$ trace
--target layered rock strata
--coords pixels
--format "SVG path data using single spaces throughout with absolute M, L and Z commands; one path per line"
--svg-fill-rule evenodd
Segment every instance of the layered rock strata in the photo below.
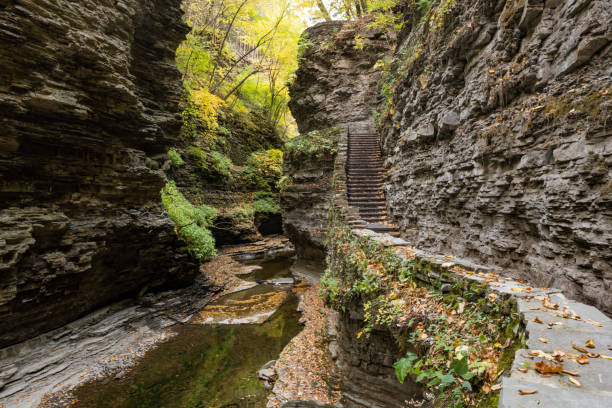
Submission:
M 167 147 L 178 135 L 181 124 L 178 103 L 181 91 L 179 74 L 174 64 L 174 51 L 186 33 L 178 0 L 142 0 L 73 2 L 67 1 L 30 0 L 21 2 L 3 2 L 0 6 L 0 41 L 3 45 L 0 55 L 0 119 L 3 129 L 0 139 L 0 329 L 0 346 L 11 344 L 64 324 L 95 308 L 127 295 L 157 287 L 187 284 L 197 274 L 197 268 L 187 257 L 160 202 L 159 192 L 166 180 L 161 167 L 167 166 L 165 154 Z
M 291 100 L 289 106 L 302 134 L 338 127 L 340 131 L 334 139 L 335 148 L 322 155 L 305 155 L 285 156 L 283 173 L 290 177 L 292 182 L 282 193 L 283 224 L 285 232 L 295 245 L 298 258 L 323 260 L 325 252 L 325 238 L 327 229 L 329 204 L 337 191 L 332 180 L 335 168 L 342 166 L 336 173 L 345 181 L 344 169 L 347 152 L 347 130 L 354 132 L 365 132 L 373 128 L 372 109 L 380 103 L 379 83 L 382 75 L 379 61 L 389 49 L 390 41 L 381 30 L 367 30 L 364 23 L 324 22 L 309 28 L 303 33 L 300 64 L 294 81 L 290 87 Z M 364 40 L 363 50 L 357 50 L 354 39 L 357 34 Z
M 575 2 L 510 0 L 498 2 L 456 0 L 447 11 L 440 8 L 424 22 L 416 8 L 407 11 L 395 58 L 396 69 L 403 76 L 392 85 L 394 90 L 382 133 L 387 171 L 386 192 L 393 219 L 402 229 L 402 234 L 413 246 L 458 256 L 520 273 L 534 284 L 562 289 L 568 296 L 590 302 L 608 313 L 612 312 L 612 216 L 611 205 L 612 127 L 611 72 L 612 10 L 609 2 L 584 0 Z

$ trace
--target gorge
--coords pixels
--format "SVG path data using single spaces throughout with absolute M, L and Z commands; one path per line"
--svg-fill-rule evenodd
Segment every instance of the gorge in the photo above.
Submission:
M 612 395 L 612 296 L 612 172 L 612 29 L 610 0 L 522 0 L 476 1 L 452 0 L 324 2 L 330 10 L 294 2 L 181 0 L 25 0 L 0 2 L 0 116 L 4 125 L 0 146 L 0 407 L 224 407 L 457 407 L 582 406 L 605 407 Z M 373 226 L 355 202 L 388 216 L 384 225 Z M 372 177 L 373 197 L 349 188 L 351 180 Z M 354 165 L 370 151 L 383 165 L 374 172 Z

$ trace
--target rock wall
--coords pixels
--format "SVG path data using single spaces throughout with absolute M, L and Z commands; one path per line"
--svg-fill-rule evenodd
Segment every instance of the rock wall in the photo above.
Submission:
M 391 105 L 383 122 L 382 133 L 388 173 L 385 186 L 393 221 L 401 227 L 402 235 L 415 247 L 451 254 L 520 273 L 534 284 L 559 288 L 572 297 L 585 300 L 610 313 L 612 309 L 612 205 L 612 132 L 611 69 L 612 11 L 609 1 L 586 0 L 570 1 L 542 0 L 472 1 L 457 0 L 440 6 L 423 24 L 417 9 L 408 8 L 395 55 L 397 74 Z
M 0 333 L 0 346 L 11 344 L 59 326 L 101 305 L 147 288 L 185 284 L 193 279 L 198 269 L 186 256 L 160 203 L 159 192 L 165 182 L 166 148 L 178 135 L 181 124 L 178 103 L 181 91 L 179 74 L 174 64 L 174 52 L 187 30 L 181 21 L 180 0 L 65 1 L 28 0 L 19 2 L 0 1 L 0 41 L 3 45 L 0 54 L 0 120 L 3 130 L 0 136 Z
M 393 364 L 406 354 L 398 346 L 397 340 L 388 328 L 380 328 L 372 331 L 368 338 L 359 334 L 363 329 L 364 325 L 363 312 L 362 308 L 354 307 L 344 313 L 335 312 L 329 320 L 329 331 L 331 341 L 329 347 L 343 378 L 341 385 L 343 400 L 343 406 L 350 408 L 367 407 L 385 407 L 402 408 L 406 406 L 406 401 L 422 401 L 422 391 L 421 386 L 417 384 L 409 377 L 403 384 L 397 380 Z
M 302 36 L 300 64 L 289 90 L 291 99 L 289 105 L 301 134 L 337 127 L 341 130 L 334 139 L 335 148 L 325 154 L 310 157 L 306 155 L 285 155 L 283 173 L 291 178 L 292 182 L 282 193 L 281 200 L 285 233 L 294 243 L 299 258 L 324 260 L 329 204 L 336 191 L 332 190 L 334 167 L 343 166 L 346 159 L 347 129 L 356 132 L 373 128 L 372 111 L 381 101 L 379 86 L 381 71 L 377 63 L 389 49 L 390 44 L 381 30 L 367 30 L 363 21 L 357 23 L 329 22 L 320 23 L 307 29 Z M 364 50 L 356 50 L 354 38 L 358 33 L 364 40 Z M 337 173 L 343 172 L 341 167 Z

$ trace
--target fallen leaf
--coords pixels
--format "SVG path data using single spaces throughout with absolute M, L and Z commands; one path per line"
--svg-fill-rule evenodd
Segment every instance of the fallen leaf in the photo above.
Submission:
M 588 354 L 587 352 L 587 356 L 591 358 L 597 358 L 601 355 L 597 353 L 593 353 L 589 352 Z
M 542 300 L 542 305 L 547 308 L 552 310 L 556 310 L 560 307 L 558 305 L 550 302 L 550 298 L 546 298 Z
M 604 354 L 600 355 L 601 358 L 609 360 L 612 360 L 612 356 L 602 355 Z
M 518 392 L 521 395 L 529 395 L 537 393 L 538 392 L 537 388 L 536 390 L 531 390 L 527 391 L 519 389 Z
M 513 291 L 516 292 L 521 292 L 523 289 L 519 287 L 515 287 L 510 289 Z
M 543 321 L 540 320 L 539 317 L 536 316 L 532 321 L 538 323 L 543 324 Z
M 548 340 L 544 338 L 541 338 L 540 336 L 539 341 L 543 343 L 548 343 Z
M 585 322 L 589 323 L 598 327 L 603 327 L 603 325 L 602 324 L 595 321 L 591 319 L 585 319 Z
M 566 353 L 560 350 L 554 350 L 554 353 L 553 351 L 552 356 L 556 359 L 560 361 L 562 361 L 563 357 L 567 354 Z
M 586 349 L 579 347 L 574 344 L 572 344 L 572 348 L 582 353 L 588 353 L 588 351 Z
M 578 387 L 582 386 L 581 385 L 579 381 L 571 377 L 569 377 L 568 380 L 573 384 Z
M 493 391 L 494 391 L 498 390 L 502 388 L 502 383 L 499 383 L 494 385 L 491 387 L 492 392 Z
M 552 355 L 546 353 L 540 350 L 533 350 L 528 353 L 530 356 L 534 356 L 547 359 L 548 360 L 552 361 L 553 359 Z
M 545 361 L 542 361 L 535 363 L 536 370 L 542 374 L 552 374 L 561 373 L 563 370 L 563 365 L 559 364 L 557 364 L 553 366 L 553 364 L 544 362 Z
M 595 348 L 595 344 L 593 339 L 591 338 L 589 339 L 585 342 L 585 346 L 589 348 Z
M 571 371 L 564 369 L 563 368 L 562 373 L 563 373 L 573 376 L 579 376 L 581 375 L 577 372 Z
M 590 363 L 589 359 L 586 355 L 582 354 L 577 360 L 576 358 L 576 362 L 580 364 L 585 365 Z
M 523 373 L 525 373 L 529 370 L 523 368 L 519 368 L 521 367 L 517 368 L 517 370 Z

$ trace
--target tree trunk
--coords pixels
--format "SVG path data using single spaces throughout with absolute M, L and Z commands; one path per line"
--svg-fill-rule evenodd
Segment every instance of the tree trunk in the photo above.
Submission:
M 322 0 L 316 0 L 317 5 L 321 13 L 326 21 L 331 21 L 331 17 L 325 5 Z

